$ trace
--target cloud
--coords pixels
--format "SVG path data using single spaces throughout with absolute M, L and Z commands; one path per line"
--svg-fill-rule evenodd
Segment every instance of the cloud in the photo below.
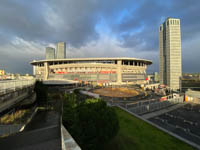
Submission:
M 118 34 L 126 32 L 128 34 L 122 34 L 121 39 L 123 40 L 125 48 L 126 47 L 131 47 L 134 45 L 140 45 L 145 50 L 157 50 L 158 46 L 158 28 L 161 23 L 168 17 L 174 17 L 181 18 L 181 22 L 182 32 L 183 33 L 182 38 L 184 40 L 188 40 L 186 39 L 191 38 L 191 35 L 198 34 L 199 34 L 200 28 L 200 20 L 194 19 L 199 17 L 198 8 L 199 5 L 200 7 L 200 1 L 196 0 L 192 3 L 186 0 L 182 0 L 170 1 L 163 3 L 164 2 L 160 3 L 158 1 L 154 0 L 147 0 L 149 1 L 144 1 L 136 10 L 129 13 L 129 15 L 125 16 L 123 21 L 117 25 L 115 27 L 115 31 Z M 146 43 L 145 47 L 141 45 L 145 42 Z
M 93 0 L 62 0 L 58 2 L 53 0 L 51 0 L 46 2 L 49 11 L 47 14 L 51 20 L 48 19 L 48 20 L 52 26 L 53 25 L 56 32 L 57 33 L 53 35 L 56 37 L 57 41 L 61 41 L 64 40 L 70 43 L 70 45 L 74 46 L 75 47 L 80 47 L 89 42 L 94 40 L 98 40 L 99 36 L 99 34 L 96 30 L 96 26 L 100 23 L 102 18 L 109 24 L 112 24 L 115 19 L 120 12 L 121 11 L 127 8 L 127 5 L 131 3 L 131 0 L 119 0 L 116 4 L 115 0 L 104 1 L 106 0 L 101 1 Z
M 153 60 L 154 64 L 149 70 L 158 71 L 159 62 L 158 33 L 158 27 L 168 16 L 181 18 L 182 44 L 184 71 L 196 71 L 198 65 L 194 63 L 198 61 L 197 54 L 192 60 L 187 56 L 190 48 L 190 55 L 198 52 L 198 42 L 200 35 L 200 26 L 199 13 L 200 0 L 195 0 L 191 1 L 185 0 L 170 0 L 164 2 L 160 0 L 144 0 L 140 1 L 132 0 L 108 0 L 61 0 L 57 1 L 53 0 L 37 0 L 33 1 L 19 0 L 1 0 L 0 11 L 0 62 L 1 66 L 10 72 L 30 72 L 31 68 L 28 62 L 34 59 L 44 59 L 45 46 L 54 45 L 59 41 L 65 41 L 67 44 L 69 57 L 104 57 L 125 56 L 145 58 Z M 193 62 L 194 67 L 190 67 L 187 62 Z
M 196 37 L 191 39 L 186 42 L 182 44 L 184 48 L 182 50 L 182 60 L 183 72 L 199 72 L 199 66 L 200 62 L 199 57 L 200 59 L 199 47 L 200 35 Z
M 38 1 L 34 3 L 32 2 L 28 3 L 25 1 L 19 1 L 3 0 L 1 1 L 0 10 L 0 18 L 1 22 L 0 27 L 0 33 L 11 36 L 18 37 L 22 38 L 29 41 L 38 41 L 46 39 L 49 41 L 48 38 L 49 38 L 49 34 L 52 30 L 52 29 L 44 18 L 44 13 L 45 9 L 44 4 L 39 1 Z
M 42 58 L 44 52 L 40 50 L 44 50 L 44 46 L 37 43 L 33 42 L 26 41 L 20 38 L 16 37 L 14 40 L 9 43 L 5 45 L 0 47 L 0 53 L 1 51 L 0 60 L 0 69 L 4 69 L 6 72 L 15 73 L 21 73 L 23 74 L 32 72 L 32 68 L 30 64 L 29 64 L 34 58 L 37 59 L 43 59 L 43 56 Z
M 138 51 L 138 49 L 136 48 L 128 48 L 121 47 L 121 45 L 122 43 L 114 37 L 110 38 L 111 37 L 104 34 L 101 34 L 99 39 L 97 41 L 93 41 L 84 46 L 79 48 L 69 47 L 68 45 L 67 50 L 67 52 L 66 53 L 68 58 L 87 57 L 130 57 L 141 58 L 145 59 L 152 60 L 154 65 L 149 66 L 148 70 L 149 72 L 153 72 L 158 71 L 158 55 L 159 55 L 157 51 L 146 51 L 148 52 L 142 51 Z

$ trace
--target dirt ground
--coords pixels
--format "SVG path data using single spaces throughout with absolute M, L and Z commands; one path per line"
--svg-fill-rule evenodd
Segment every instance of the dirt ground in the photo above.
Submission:
M 131 97 L 139 95 L 139 92 L 137 90 L 125 88 L 104 88 L 100 89 L 92 90 L 94 91 L 92 92 L 103 96 L 116 97 Z

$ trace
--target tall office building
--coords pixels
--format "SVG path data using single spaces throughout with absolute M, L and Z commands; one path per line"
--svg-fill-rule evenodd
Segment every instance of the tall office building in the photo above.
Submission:
M 59 42 L 58 44 L 57 42 L 57 47 L 56 58 L 58 59 L 62 59 L 66 58 L 66 43 L 64 42 Z
M 55 49 L 51 47 L 46 47 L 46 51 L 45 56 L 46 59 L 55 59 Z
M 160 53 L 160 83 L 163 84 L 167 85 L 172 89 L 177 90 L 175 89 L 180 89 L 180 78 L 182 75 L 182 69 L 181 50 L 181 38 L 180 23 L 180 19 L 172 18 L 167 18 L 165 22 L 164 23 L 160 25 L 159 32 Z
M 157 82 L 159 81 L 158 76 L 158 72 L 155 72 L 154 75 L 154 81 Z

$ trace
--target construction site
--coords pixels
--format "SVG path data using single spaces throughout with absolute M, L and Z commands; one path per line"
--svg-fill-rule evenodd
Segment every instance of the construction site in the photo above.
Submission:
M 92 90 L 94 91 L 92 92 L 98 94 L 102 96 L 113 97 L 131 97 L 138 96 L 140 92 L 139 90 L 127 88 L 122 88 L 124 87 L 120 88 L 114 88 L 108 87 L 110 88 L 104 88 Z

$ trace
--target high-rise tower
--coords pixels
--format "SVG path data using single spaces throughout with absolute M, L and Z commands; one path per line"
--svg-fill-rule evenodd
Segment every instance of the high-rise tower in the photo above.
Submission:
M 51 47 L 46 47 L 46 51 L 45 56 L 46 59 L 55 59 L 55 49 Z
M 172 18 L 167 18 L 165 22 L 164 23 L 160 25 L 159 32 L 160 53 L 160 83 L 163 84 L 167 85 L 172 89 L 177 90 L 175 89 L 180 89 L 180 78 L 182 75 L 182 68 L 181 49 L 181 36 L 180 23 L 180 19 Z
M 64 42 L 59 42 L 58 44 L 57 42 L 57 47 L 56 58 L 58 59 L 62 59 L 66 58 L 66 43 Z

